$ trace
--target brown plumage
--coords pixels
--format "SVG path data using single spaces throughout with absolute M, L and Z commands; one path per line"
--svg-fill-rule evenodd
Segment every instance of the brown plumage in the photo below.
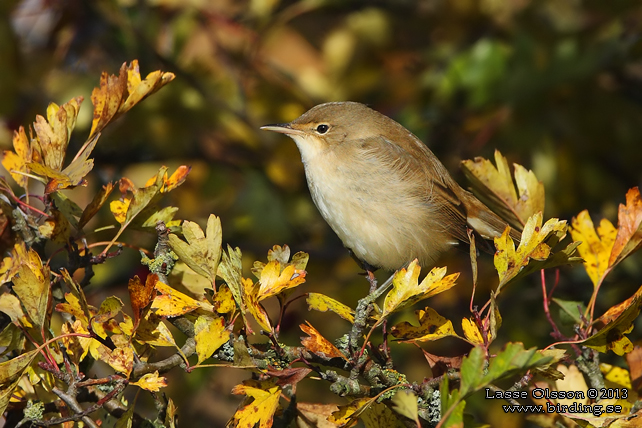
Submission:
M 337 102 L 318 105 L 288 124 L 268 125 L 260 128 L 286 134 L 295 141 L 301 154 L 310 191 L 314 201 L 322 215 L 342 241 L 360 259 L 372 266 L 393 270 L 401 268 L 417 257 L 423 266 L 433 267 L 440 255 L 461 241 L 468 242 L 467 225 L 487 240 L 500 235 L 507 224 L 470 193 L 457 184 L 440 161 L 416 136 L 394 120 L 357 102 Z

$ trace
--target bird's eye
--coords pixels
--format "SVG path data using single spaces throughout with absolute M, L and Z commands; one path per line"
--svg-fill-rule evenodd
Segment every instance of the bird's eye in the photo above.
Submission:
M 329 126 L 325 124 L 321 124 L 316 127 L 316 131 L 320 134 L 324 134 L 329 130 Z

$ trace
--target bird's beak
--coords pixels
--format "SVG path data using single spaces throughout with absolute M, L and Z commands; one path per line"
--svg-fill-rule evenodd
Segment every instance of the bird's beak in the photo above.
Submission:
M 297 129 L 292 128 L 292 126 L 288 123 L 284 124 L 275 124 L 265 125 L 259 128 L 262 130 L 272 131 L 274 132 L 281 133 L 289 135 L 300 135 L 304 133 Z

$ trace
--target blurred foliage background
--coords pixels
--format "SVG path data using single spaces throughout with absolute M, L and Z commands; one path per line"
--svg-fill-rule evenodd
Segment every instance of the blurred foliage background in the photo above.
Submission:
M 367 292 L 367 284 L 341 243 L 321 218 L 309 197 L 299 153 L 291 139 L 257 130 L 262 124 L 289 121 L 321 101 L 348 100 L 363 102 L 399 121 L 422 139 L 464 186 L 458 161 L 477 156 L 491 157 L 497 147 L 512 161 L 532 168 L 547 188 L 547 217 L 571 218 L 584 208 L 615 221 L 617 208 L 628 188 L 642 184 L 642 4 L 637 0 L 400 0 L 358 1 L 322 0 L 283 1 L 275 0 L 5 0 L 0 3 L 0 148 L 10 149 L 12 130 L 31 123 L 51 101 L 62 103 L 79 94 L 86 97 L 69 153 L 80 147 L 91 124 L 90 94 L 103 70 L 115 74 L 123 62 L 139 58 L 143 75 L 157 69 L 176 73 L 176 80 L 107 129 L 94 153 L 96 164 L 87 188 L 69 192 L 71 198 L 85 202 L 105 182 L 127 176 L 140 186 L 157 171 L 158 164 L 193 166 L 188 182 L 173 194 L 171 203 L 181 208 L 177 217 L 203 223 L 210 212 L 221 216 L 225 242 L 241 247 L 248 266 L 275 244 L 287 243 L 294 251 L 310 251 L 309 275 L 302 291 L 322 291 L 351 305 Z M 228 370 L 223 377 L 214 372 L 191 375 L 172 387 L 184 420 L 221 424 L 230 417 L 238 400 L 229 396 L 230 388 L 247 374 Z M 541 291 L 535 277 L 505 294 L 499 306 L 505 320 L 504 339 L 523 342 L 528 346 L 550 343 L 549 328 L 541 312 Z M 126 297 L 126 280 L 142 270 L 136 250 L 126 250 L 124 254 L 100 267 L 91 287 L 98 300 L 115 293 Z M 642 281 L 639 255 L 631 258 L 603 289 L 604 308 L 631 295 Z M 562 298 L 586 301 L 592 289 L 582 269 L 564 272 L 557 292 Z M 296 326 L 306 318 L 333 339 L 331 314 L 308 314 L 302 299 L 292 314 L 291 335 L 302 335 Z M 460 287 L 430 305 L 463 313 L 467 310 L 471 283 L 463 276 Z M 427 375 L 420 351 L 401 344 L 397 361 L 408 361 L 405 371 L 413 381 Z M 426 346 L 431 352 L 456 355 L 463 350 L 455 341 Z M 485 420 L 508 422 L 499 405 L 484 407 L 480 402 L 478 412 L 486 412 Z M 449 262 L 449 271 L 470 271 L 465 248 Z M 122 240 L 152 249 L 154 236 L 130 235 Z M 320 400 L 314 382 L 305 380 L 298 390 L 304 397 Z M 495 284 L 490 256 L 481 283 Z M 106 209 L 96 227 L 116 223 Z M 111 239 L 115 231 L 102 231 L 97 238 Z M 483 304 L 489 286 L 478 293 Z M 510 426 L 523 426 L 522 419 L 510 421 Z

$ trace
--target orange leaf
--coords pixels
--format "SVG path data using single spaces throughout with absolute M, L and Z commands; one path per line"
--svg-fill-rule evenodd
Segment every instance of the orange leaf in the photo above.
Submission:
M 151 302 L 156 283 L 158 282 L 158 274 L 149 274 L 144 285 L 142 283 L 139 277 L 137 276 L 129 280 L 128 287 L 132 309 L 134 314 L 134 321 L 136 325 L 138 325 L 143 309 L 147 307 Z
M 260 280 L 260 286 L 258 290 L 258 299 L 259 301 L 271 296 L 277 295 L 283 291 L 297 286 L 305 281 L 306 271 L 302 270 L 298 270 L 292 265 L 286 266 L 281 272 L 281 263 L 275 260 L 266 264 L 261 273 Z
M 331 343 L 320 334 L 310 323 L 306 321 L 306 324 L 300 324 L 300 327 L 309 337 L 302 338 L 301 344 L 311 352 L 326 358 L 342 358 L 348 361 L 348 358 Z
M 640 247 L 642 244 L 642 199 L 638 187 L 634 187 L 627 192 L 626 197 L 626 205 L 620 204 L 618 212 L 618 229 L 617 234 L 609 260 L 609 265 L 614 266 Z

